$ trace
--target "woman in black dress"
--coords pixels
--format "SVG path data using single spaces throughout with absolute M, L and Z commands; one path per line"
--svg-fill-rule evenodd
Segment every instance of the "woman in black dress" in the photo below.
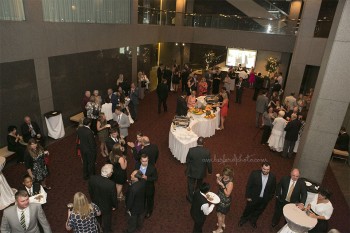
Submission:
M 115 143 L 109 156 L 110 161 L 113 165 L 113 173 L 112 178 L 116 184 L 117 194 L 118 201 L 119 200 L 125 200 L 125 197 L 123 196 L 122 189 L 123 185 L 126 183 L 127 179 L 127 175 L 126 171 L 127 165 L 127 159 L 126 161 L 124 154 L 123 156 L 124 147 L 120 146 L 122 145 L 118 143 Z
M 7 142 L 8 146 L 8 150 L 16 153 L 17 159 L 17 163 L 23 163 L 24 161 L 24 152 L 26 148 L 26 146 L 20 143 L 24 141 L 23 140 L 22 136 L 18 135 L 17 132 L 17 127 L 15 126 L 9 126 L 8 129 Z
M 226 226 L 225 223 L 225 217 L 229 211 L 230 210 L 231 202 L 231 195 L 233 188 L 233 169 L 229 167 L 225 167 L 223 170 L 223 175 L 218 174 L 216 175 L 217 179 L 216 181 L 219 187 L 218 195 L 220 199 L 220 203 L 217 206 L 217 215 L 218 217 L 217 230 L 213 231 L 213 233 L 221 233 Z

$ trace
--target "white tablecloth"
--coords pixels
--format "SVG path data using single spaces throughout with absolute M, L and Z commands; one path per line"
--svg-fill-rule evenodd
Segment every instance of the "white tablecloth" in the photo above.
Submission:
M 317 220 L 306 215 L 306 213 L 298 208 L 295 204 L 291 203 L 284 206 L 283 211 L 283 213 L 286 219 L 287 223 L 283 228 L 278 231 L 278 233 L 301 233 L 308 232 L 308 230 L 312 229 L 317 224 Z
M 54 139 L 58 139 L 64 137 L 65 135 L 64 125 L 63 123 L 62 116 L 61 114 L 57 114 L 59 115 L 49 117 L 45 117 L 45 119 L 48 131 L 48 136 Z
M 204 118 L 204 114 L 200 115 L 196 115 L 189 113 L 188 116 L 192 116 L 194 118 L 191 121 L 189 126 L 191 130 L 189 131 L 185 128 L 177 127 L 175 131 L 171 126 L 169 134 L 169 146 L 170 150 L 174 156 L 176 158 L 182 163 L 186 163 L 186 159 L 189 149 L 193 147 L 197 146 L 197 140 L 199 136 L 205 137 L 209 137 L 215 135 L 215 129 L 218 128 L 220 121 L 220 111 L 219 107 L 216 113 L 216 117 L 212 119 L 208 119 Z

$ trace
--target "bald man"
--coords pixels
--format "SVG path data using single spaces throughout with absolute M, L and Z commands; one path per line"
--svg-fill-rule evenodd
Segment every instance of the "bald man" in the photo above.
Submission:
M 145 154 L 148 156 L 149 160 L 149 164 L 154 165 L 155 165 L 158 159 L 159 154 L 159 150 L 157 145 L 151 143 L 149 138 L 147 136 L 143 136 L 142 141 L 142 149 L 137 153 L 134 143 L 130 142 L 128 142 L 128 145 L 132 148 L 133 154 L 133 156 L 136 162 L 135 165 L 135 169 L 139 169 L 141 164 L 140 160 L 142 155 Z
M 295 203 L 300 209 L 304 209 L 304 205 L 307 198 L 307 191 L 305 181 L 299 178 L 301 174 L 297 168 L 293 168 L 291 171 L 290 176 L 283 177 L 277 186 L 276 193 L 276 203 L 275 210 L 272 221 L 272 227 L 278 225 L 283 212 L 283 207 L 287 204 L 291 203 Z

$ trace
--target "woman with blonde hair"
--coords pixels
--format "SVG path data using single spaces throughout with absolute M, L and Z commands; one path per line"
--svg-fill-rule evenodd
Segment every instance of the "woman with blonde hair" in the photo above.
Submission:
M 100 216 L 101 212 L 98 206 L 93 203 L 90 203 L 84 194 L 80 192 L 76 192 L 74 196 L 73 206 L 72 209 L 68 209 L 68 216 L 66 224 L 66 228 L 68 231 L 73 230 L 74 233 L 83 233 L 87 232 L 91 233 L 95 233 L 99 232 L 99 225 L 96 219 L 96 216 Z
M 46 177 L 47 177 L 49 173 L 46 165 L 45 156 L 49 156 L 49 152 L 44 150 L 41 146 L 35 139 L 30 139 L 27 145 L 27 149 L 24 156 L 25 166 L 29 175 L 31 176 L 34 182 L 40 182 L 44 189 L 52 189 L 46 185 Z
M 107 151 L 105 142 L 109 135 L 109 130 L 110 126 L 107 122 L 105 114 L 102 112 L 101 112 L 97 121 L 97 130 L 100 143 L 100 148 L 101 154 L 103 157 L 107 157 L 106 151 L 106 149 Z
M 230 209 L 231 203 L 231 195 L 233 188 L 233 174 L 234 176 L 233 170 L 231 167 L 225 166 L 222 172 L 222 177 L 220 174 L 216 174 L 217 179 L 216 180 L 217 183 L 219 187 L 218 195 L 220 198 L 220 202 L 217 206 L 217 213 L 218 221 L 217 226 L 218 226 L 217 230 L 213 231 L 213 233 L 221 233 L 226 226 L 225 223 L 225 218 Z
M 113 174 L 112 178 L 116 184 L 117 196 L 118 200 L 125 200 L 125 198 L 122 192 L 122 188 L 125 183 L 126 183 L 127 177 L 126 169 L 127 167 L 127 161 L 124 155 L 123 156 L 124 148 L 121 144 L 117 143 L 115 143 L 109 156 L 110 161 L 113 166 Z

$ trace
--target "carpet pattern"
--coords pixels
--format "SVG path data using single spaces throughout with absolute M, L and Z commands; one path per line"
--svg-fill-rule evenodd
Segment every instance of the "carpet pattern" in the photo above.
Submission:
M 216 131 L 216 135 L 205 140 L 205 147 L 209 148 L 212 154 L 213 164 L 213 174 L 206 177 L 206 181 L 212 185 L 212 191 L 217 192 L 218 188 L 215 183 L 215 174 L 220 172 L 225 165 L 231 165 L 234 170 L 234 189 L 231 209 L 226 218 L 226 232 L 277 232 L 283 225 L 282 220 L 279 226 L 273 229 L 270 227 L 275 203 L 272 200 L 257 222 L 258 228 L 254 230 L 248 223 L 239 229 L 237 224 L 245 206 L 245 200 L 244 196 L 246 183 L 251 170 L 259 169 L 262 161 L 267 160 L 272 163 L 271 172 L 275 174 L 278 180 L 283 176 L 288 174 L 293 164 L 293 160 L 281 158 L 278 153 L 271 152 L 267 146 L 260 145 L 261 131 L 255 128 L 255 104 L 252 100 L 253 91 L 249 88 L 243 92 L 243 100 L 241 106 L 234 103 L 234 92 L 230 97 L 230 107 L 224 131 Z M 156 185 L 155 205 L 154 212 L 150 219 L 146 219 L 143 228 L 138 232 L 149 233 L 184 233 L 192 231 L 193 223 L 190 214 L 190 204 L 185 200 L 186 190 L 185 166 L 175 159 L 168 148 L 168 141 L 169 127 L 175 112 L 177 94 L 171 93 L 168 99 L 168 113 L 157 114 L 157 95 L 153 92 L 147 95 L 141 102 L 139 108 L 139 120 L 131 126 L 128 140 L 133 142 L 136 138 L 136 132 L 141 131 L 150 138 L 151 142 L 157 144 L 160 151 L 160 155 L 157 165 L 159 179 Z M 87 194 L 87 183 L 82 178 L 82 165 L 80 159 L 75 156 L 75 135 L 71 135 L 49 146 L 51 159 L 49 183 L 53 188 L 48 193 L 48 203 L 43 207 L 54 232 L 66 232 L 65 223 L 67 216 L 66 204 L 72 201 L 75 192 L 80 191 Z M 350 216 L 350 211 L 332 172 L 328 167 L 323 184 L 333 192 L 331 200 L 335 209 L 332 217 L 329 222 L 330 228 L 336 228 L 342 232 L 350 232 L 349 224 L 344 220 L 344 216 Z M 3 172 L 11 187 L 19 187 L 21 183 L 21 178 L 25 171 L 23 165 L 9 164 Z M 115 232 L 122 232 L 126 227 L 125 207 L 123 202 L 119 202 L 119 208 L 114 212 L 113 221 L 113 228 Z M 217 216 L 214 210 L 208 217 L 203 228 L 204 232 L 211 232 L 216 229 Z M 97 171 L 101 168 L 105 159 L 98 155 Z M 134 163 L 129 153 L 128 175 L 132 170 Z

